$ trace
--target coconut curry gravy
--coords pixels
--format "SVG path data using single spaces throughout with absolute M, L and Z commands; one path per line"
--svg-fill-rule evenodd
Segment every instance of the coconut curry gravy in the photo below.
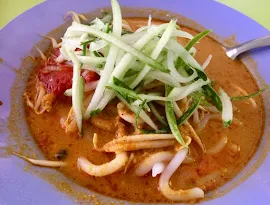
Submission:
M 61 159 L 67 162 L 69 166 L 58 169 L 59 171 L 83 186 L 107 196 L 138 202 L 169 202 L 159 191 L 158 186 L 159 176 L 153 178 L 150 173 L 142 177 L 136 176 L 134 171 L 138 163 L 145 157 L 160 150 L 171 150 L 174 148 L 152 149 L 137 151 L 133 151 L 134 157 L 126 171 L 123 169 L 116 173 L 103 177 L 96 177 L 90 176 L 77 169 L 77 161 L 78 157 L 85 157 L 94 164 L 101 164 L 111 161 L 115 156 L 111 153 L 100 152 L 93 150 L 93 133 L 97 133 L 99 137 L 99 144 L 102 145 L 111 140 L 115 137 L 117 130 L 115 126 L 117 119 L 116 101 L 111 102 L 100 115 L 89 121 L 84 121 L 84 136 L 80 138 L 76 134 L 72 135 L 65 134 L 65 130 L 61 127 L 61 120 L 68 115 L 71 105 L 71 98 L 63 96 L 57 99 L 50 112 L 46 112 L 41 115 L 35 114 L 31 108 L 25 106 L 26 119 L 30 130 L 37 144 L 48 159 L 53 160 Z M 201 131 L 194 126 L 207 150 L 208 150 L 219 142 L 223 134 L 227 135 L 228 139 L 226 147 L 220 152 L 214 155 L 208 154 L 202 154 L 195 142 L 191 144 L 191 150 L 194 155 L 195 161 L 187 164 L 182 164 L 172 176 L 170 184 L 173 189 L 182 189 L 191 188 L 197 186 L 206 191 L 216 189 L 233 178 L 248 162 L 254 153 L 260 140 L 264 119 L 263 105 L 261 97 L 255 97 L 253 103 L 249 100 L 233 102 L 234 116 L 233 124 L 228 128 L 224 128 L 222 121 L 215 119 L 211 119 Z M 243 93 L 236 89 L 236 85 L 249 93 L 257 92 L 258 88 L 253 78 L 244 65 L 239 60 L 233 61 L 228 58 L 222 48 L 217 42 L 207 36 L 196 45 L 197 52 L 195 58 L 201 65 L 210 54 L 214 55 L 211 62 L 207 68 L 206 72 L 210 79 L 215 82 L 214 87 L 222 86 L 229 96 L 237 96 Z M 133 29 L 140 27 L 147 24 L 147 19 L 130 18 L 126 19 Z M 28 86 L 26 90 L 35 95 L 34 90 L 38 67 L 30 75 Z M 186 31 L 194 35 L 198 32 L 188 28 L 182 27 Z M 99 122 L 104 125 L 109 127 L 108 130 L 100 129 Z M 181 38 L 183 45 L 188 41 Z M 189 122 L 192 124 L 192 117 Z M 255 101 L 257 106 L 253 106 Z

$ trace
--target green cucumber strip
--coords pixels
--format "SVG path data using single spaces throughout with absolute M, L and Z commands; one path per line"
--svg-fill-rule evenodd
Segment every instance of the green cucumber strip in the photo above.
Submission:
M 93 51 L 94 55 L 97 57 L 103 57 L 99 52 L 95 51 Z
M 153 68 L 156 69 L 160 70 L 164 72 L 168 72 L 170 71 L 161 64 L 156 61 L 143 53 L 137 49 L 123 42 L 116 37 L 110 35 L 91 27 L 73 22 L 73 29 L 76 30 L 86 32 L 96 36 L 103 39 L 108 42 L 122 49 L 128 53 L 129 53 L 140 60 L 144 62 Z
M 190 65 L 197 68 L 198 69 L 203 70 L 201 66 L 187 50 L 175 40 L 171 39 L 170 39 L 167 44 L 166 47 L 167 49 L 171 50 L 185 62 L 185 64 Z
M 185 49 L 188 51 L 200 40 L 206 36 L 212 31 L 210 30 L 206 30 L 198 34 L 186 44 Z M 176 67 L 186 67 L 187 65 L 180 57 L 178 59 L 177 57 L 176 63 Z M 195 65 L 194 67 L 196 67 Z
M 155 47 L 151 54 L 151 59 L 154 59 L 156 63 L 158 63 L 156 60 L 163 49 L 164 48 L 171 37 L 173 31 L 176 25 L 176 20 L 171 20 L 168 26 L 162 35 L 162 36 Z M 133 88 L 134 88 L 142 81 L 145 76 L 151 69 L 152 68 L 148 65 L 145 65 L 144 67 L 139 73 L 136 78 L 131 84 L 130 86 Z M 169 74 L 170 70 L 166 68 L 168 71 Z
M 144 76 L 146 79 L 150 79 L 157 80 L 174 87 L 179 87 L 180 85 L 178 81 L 170 74 L 158 71 L 150 71 Z
M 151 101 L 158 101 L 156 100 L 162 101 L 166 101 L 170 100 L 166 97 L 153 95 L 147 94 L 137 94 L 139 98 L 144 100 Z
M 128 67 L 130 63 L 134 58 L 135 57 L 128 53 L 126 53 L 123 57 L 117 64 L 112 74 L 112 76 L 122 79 L 125 74 L 128 70 L 129 69 Z M 153 32 L 149 32 L 145 33 L 142 37 L 133 44 L 133 47 L 139 50 L 143 49 L 148 42 L 167 27 L 168 24 L 163 24 L 161 25 L 156 27 L 156 28 Z M 112 82 L 112 79 L 111 80 Z
M 72 88 L 72 106 L 74 110 L 76 122 L 79 130 L 80 136 L 82 133 L 82 113 L 83 105 L 84 85 L 84 79 L 80 76 L 81 72 L 81 67 L 79 61 L 74 52 L 71 48 L 67 47 L 66 46 L 66 51 L 70 58 L 73 63 L 73 69 Z
M 206 30 L 198 34 L 186 44 L 185 49 L 188 51 L 199 41 L 210 33 L 212 30 Z
M 140 108 L 140 106 L 142 107 L 138 115 L 138 117 L 140 117 L 143 121 L 144 119 L 144 122 L 157 131 L 157 127 L 150 117 L 144 112 L 143 107 L 146 105 L 141 104 L 139 107 L 130 105 L 119 93 L 116 93 L 116 95 L 119 99 L 120 100 L 133 112 L 136 114 Z
M 145 99 L 142 104 L 139 107 L 136 113 L 136 128 L 142 132 L 142 133 L 147 134 L 162 134 L 167 133 L 167 130 L 163 129 L 164 130 L 145 130 L 139 127 L 138 124 L 139 119 L 140 115 L 143 110 L 144 105 L 145 107 L 146 101 Z
M 192 73 L 189 77 L 184 76 L 183 77 L 175 67 L 174 58 L 174 53 L 170 50 L 168 50 L 167 55 L 167 65 L 171 72 L 170 74 L 176 79 L 174 80 L 176 80 L 181 83 L 187 83 L 195 79 L 197 76 L 196 72 L 195 71 L 193 75 Z
M 102 97 L 104 93 L 106 84 L 108 83 L 111 75 L 114 69 L 115 64 L 118 54 L 119 48 L 111 44 L 104 68 L 102 74 L 98 83 L 91 101 L 88 106 L 84 115 L 85 115 L 87 118 L 92 110 L 97 109 L 99 102 Z M 113 26 L 112 35 L 119 38 L 121 37 L 122 25 L 122 16 L 120 6 L 117 1 L 118 0 L 111 0 L 112 9 L 113 15 Z M 94 51 L 95 55 L 97 52 Z
M 219 96 L 216 92 L 212 87 L 212 86 L 208 84 L 208 85 L 203 86 L 203 89 L 206 95 L 206 96 L 210 97 L 213 102 L 218 110 L 221 111 L 222 111 L 222 104 L 221 100 Z
M 85 86 L 85 81 L 83 77 L 81 76 L 80 75 L 79 84 L 79 91 L 80 97 L 81 107 L 83 107 L 84 94 Z
M 265 91 L 270 87 L 270 85 L 266 86 L 266 87 L 262 89 L 257 92 L 244 96 L 235 96 L 231 97 L 231 100 L 236 101 L 245 100 L 255 97 L 259 95 Z
M 118 86 L 122 87 L 131 91 L 133 91 L 133 89 L 132 89 L 126 84 L 122 81 L 116 77 L 113 77 L 113 85 L 114 83 L 117 87 Z
M 86 55 L 87 44 L 83 44 L 83 48 L 82 53 L 83 56 L 87 56 Z
M 200 92 L 198 92 L 193 95 L 193 101 L 189 108 L 188 108 L 178 120 L 177 118 L 177 125 L 180 126 L 184 124 L 193 114 L 198 107 L 201 101 L 202 93 Z
M 92 39 L 81 43 L 81 44 L 83 47 L 82 52 L 82 56 L 86 56 L 87 46 L 87 45 L 95 40 L 95 38 Z
M 96 116 L 102 111 L 99 109 L 95 109 L 97 110 L 93 110 L 90 112 L 90 116 Z
M 201 90 L 201 88 L 209 83 L 209 80 L 205 81 L 201 79 L 197 79 L 199 80 L 195 81 L 188 85 L 181 87 L 174 88 L 169 95 L 168 98 L 173 100 L 176 101 L 180 100 L 184 98 L 197 91 Z
M 226 128 L 232 123 L 233 117 L 233 111 L 232 104 L 230 98 L 227 94 L 223 89 L 220 89 L 219 94 L 220 92 L 220 99 L 222 103 L 222 120 L 225 128 Z
M 86 46 L 90 43 L 96 40 L 96 38 L 93 38 L 93 39 L 83 42 L 81 42 L 81 45 L 86 45 Z
M 111 27 L 110 29 L 109 23 L 106 23 L 105 26 L 105 32 L 108 33 L 111 31 Z
M 174 112 L 173 105 L 172 101 L 166 101 L 165 108 L 166 116 L 170 129 L 172 133 L 176 139 L 181 145 L 186 146 L 186 144 L 184 140 L 183 139 L 177 124 Z M 165 91 L 166 89 L 166 96 L 168 96 L 171 89 L 171 87 L 167 85 L 164 86 L 166 86 Z
M 154 103 L 149 103 L 149 108 L 150 106 L 151 111 L 160 123 L 166 126 L 167 126 L 167 124 L 164 118 L 162 118 L 164 117 L 160 115 L 159 112 L 158 112 L 153 104 Z
M 94 65 L 101 64 L 105 62 L 106 62 L 106 58 L 104 57 L 100 57 L 84 56 L 77 56 L 78 60 L 83 64 L 88 65 Z
M 125 100 L 128 96 L 128 98 L 133 98 L 131 99 L 137 100 L 137 99 L 141 100 L 141 97 L 140 99 L 138 95 L 134 90 L 130 90 L 113 84 L 112 85 L 108 86 L 110 85 L 104 86 L 108 89 L 114 90 L 115 91 L 119 93 L 123 96 L 125 96 Z
M 212 85 L 204 85 L 203 88 L 206 94 L 207 95 L 209 96 L 219 111 L 222 111 L 222 105 L 221 101 L 219 97 L 215 91 L 211 86 Z M 180 66 L 184 67 L 187 71 L 188 76 L 191 72 L 190 68 L 191 69 L 189 65 L 190 65 L 195 68 L 196 68 L 196 72 L 198 70 L 202 70 L 200 65 L 196 62 L 195 62 L 193 57 L 192 57 L 193 61 L 190 61 L 187 65 L 187 62 L 180 58 L 178 58 L 176 64 L 178 64 L 178 66 Z M 178 49 L 178 53 L 180 53 L 184 54 L 184 52 L 182 50 L 181 46 L 176 46 L 176 44 L 170 44 L 169 47 L 174 47 L 177 51 Z M 201 35 L 196 35 L 198 36 L 193 42 L 192 40 L 192 44 L 196 43 L 195 40 L 198 40 L 202 39 L 198 37 L 203 37 L 210 32 L 206 31 L 204 32 L 202 32 Z M 201 77 L 205 78 L 205 77 L 202 73 L 203 71 L 199 73 L 201 75 L 198 77 L 202 78 Z M 186 53 L 186 56 L 191 55 Z M 187 46 L 185 46 L 188 48 L 191 46 Z M 189 44 L 191 45 L 191 43 Z M 191 63 L 192 62 L 194 63 Z M 195 65 L 196 64 L 198 65 Z
M 146 103 L 146 100 L 143 101 L 143 102 L 139 107 L 136 113 L 136 117 L 135 120 L 136 124 L 136 128 L 142 132 L 142 133 L 149 134 L 155 132 L 151 130 L 147 131 L 149 130 L 144 130 L 141 128 L 140 128 L 138 124 L 139 120 L 140 113 L 142 112 L 143 108 Z
M 128 90 L 132 93 L 133 93 L 134 97 L 136 94 L 137 98 L 138 99 L 135 99 L 127 94 L 126 96 L 125 93 L 121 93 L 118 91 L 123 97 L 123 95 L 125 96 L 125 100 L 129 102 L 129 103 L 133 103 L 135 101 L 133 100 L 138 100 L 143 101 L 141 100 L 144 96 L 146 99 L 147 100 L 162 100 L 160 99 L 165 100 L 161 98 L 163 97 L 161 97 L 149 95 L 148 96 L 143 94 L 137 94 L 137 92 L 133 90 L 126 84 L 117 78 L 115 77 L 113 77 L 113 81 L 114 85 L 116 85 L 123 88 Z M 147 108 L 145 109 L 149 110 L 149 108 L 146 103 L 146 106 L 143 108 Z M 127 91 L 126 91 L 127 93 L 129 92 Z M 133 99 L 128 99 L 131 98 Z
M 198 77 L 199 77 L 205 81 L 208 79 L 207 76 L 204 71 L 201 70 L 194 67 L 190 66 L 191 67 L 197 72 Z M 188 69 L 191 70 L 193 69 Z
M 125 91 L 129 93 L 130 90 L 131 94 L 132 92 L 134 96 L 138 94 L 135 92 L 137 91 L 132 90 L 127 84 L 115 77 L 113 77 L 113 84 L 111 85 L 117 85 L 115 86 L 121 87 L 128 90 Z M 129 96 L 124 93 L 119 93 L 121 92 L 117 91 L 127 102 L 131 104 L 132 103 L 136 100 L 139 99 L 141 99 L 137 96 L 139 98 L 135 98 L 135 99 Z

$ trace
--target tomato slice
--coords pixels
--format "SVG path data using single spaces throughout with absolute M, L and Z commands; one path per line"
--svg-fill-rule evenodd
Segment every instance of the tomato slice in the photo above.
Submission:
M 72 86 L 73 68 L 71 64 L 67 61 L 64 61 L 60 63 L 56 62 L 57 57 L 60 55 L 60 51 L 58 47 L 52 50 L 52 51 L 46 62 L 42 62 L 39 69 L 38 75 L 38 79 L 45 87 L 47 91 L 47 93 L 52 93 L 56 96 L 62 95 L 65 91 L 66 90 L 71 88 Z M 99 79 L 99 75 L 93 71 L 83 70 L 82 73 L 83 78 L 84 78 L 86 83 L 88 82 L 95 81 Z

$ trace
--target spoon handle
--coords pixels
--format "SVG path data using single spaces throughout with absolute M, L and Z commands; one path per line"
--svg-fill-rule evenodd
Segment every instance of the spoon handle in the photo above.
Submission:
M 234 59 L 240 54 L 244 52 L 252 49 L 266 46 L 270 46 L 270 35 L 264 37 L 252 40 L 241 44 L 232 48 L 227 49 L 226 53 L 230 58 Z

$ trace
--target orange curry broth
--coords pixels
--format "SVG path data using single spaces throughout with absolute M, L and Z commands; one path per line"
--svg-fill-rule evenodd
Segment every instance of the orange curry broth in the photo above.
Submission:
M 134 171 L 136 165 L 144 156 L 161 149 L 138 151 L 135 152 L 135 159 L 124 175 L 123 170 L 105 177 L 96 177 L 90 176 L 78 170 L 77 165 L 77 161 L 78 157 L 85 157 L 94 164 L 102 164 L 111 160 L 114 158 L 114 154 L 110 153 L 100 152 L 93 150 L 92 136 L 96 132 L 100 140 L 99 144 L 103 144 L 111 140 L 115 137 L 115 131 L 104 131 L 93 126 L 87 121 L 84 122 L 84 137 L 72 136 L 66 135 L 64 130 L 60 124 L 61 117 L 66 117 L 71 106 L 71 99 L 68 97 L 61 97 L 56 101 L 51 112 L 40 115 L 36 115 L 29 107 L 25 106 L 26 118 L 30 130 L 36 142 L 44 154 L 51 160 L 56 160 L 54 155 L 64 148 L 67 152 L 67 156 L 65 160 L 69 166 L 59 169 L 59 171 L 83 186 L 105 195 L 132 201 L 141 202 L 169 202 L 158 190 L 158 184 L 159 176 L 154 178 L 149 174 L 142 177 L 135 176 Z M 210 120 L 204 130 L 198 133 L 207 150 L 218 142 L 222 132 L 227 134 L 229 143 L 235 143 L 240 146 L 241 150 L 239 155 L 235 157 L 230 156 L 226 148 L 218 154 L 212 156 L 202 155 L 202 153 L 196 145 L 193 146 L 201 156 L 197 156 L 197 161 L 191 164 L 181 165 L 171 179 L 171 186 L 175 189 L 183 188 L 182 189 L 194 187 L 199 179 L 206 175 L 217 172 L 222 173 L 222 177 L 215 182 L 204 184 L 200 187 L 207 191 L 217 188 L 233 178 L 246 164 L 249 161 L 257 147 L 261 137 L 264 118 L 261 97 L 253 98 L 257 104 L 257 108 L 253 108 L 249 101 L 243 101 L 233 102 L 234 109 L 234 116 L 243 124 L 234 123 L 227 129 L 224 128 L 222 122 L 218 120 Z M 222 48 L 217 42 L 207 36 L 195 46 L 197 50 L 195 58 L 201 65 L 210 54 L 214 55 L 206 71 L 210 79 L 216 82 L 216 86 L 221 86 L 231 96 L 240 94 L 232 87 L 232 83 L 244 89 L 249 93 L 257 92 L 258 88 L 253 78 L 244 65 L 239 60 L 233 61 L 228 58 Z M 113 122 L 117 115 L 116 104 L 114 103 L 107 106 L 102 116 L 108 118 Z M 147 19 L 139 18 L 130 18 L 126 19 L 134 30 L 139 27 L 147 24 Z M 30 76 L 27 90 L 31 90 L 33 96 L 34 94 L 36 68 Z M 180 27 L 195 36 L 197 32 L 189 28 Z M 189 40 L 180 38 L 180 42 L 184 44 Z M 155 23 L 160 23 L 160 21 L 152 21 Z M 174 148 L 166 148 L 165 150 L 169 150 Z

